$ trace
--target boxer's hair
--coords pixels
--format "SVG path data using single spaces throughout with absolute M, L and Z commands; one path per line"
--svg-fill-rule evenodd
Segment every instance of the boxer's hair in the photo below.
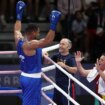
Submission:
M 38 26 L 36 24 L 30 23 L 29 23 L 27 27 L 25 29 L 25 33 L 28 33 L 26 32 L 31 33 L 29 32 L 36 31 L 34 32 L 38 31 Z

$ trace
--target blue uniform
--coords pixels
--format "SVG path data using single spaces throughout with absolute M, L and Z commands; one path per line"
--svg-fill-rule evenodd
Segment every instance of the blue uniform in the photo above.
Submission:
M 59 87 L 63 89 L 66 93 L 72 95 L 70 96 L 74 97 L 73 94 L 74 96 L 72 88 L 73 84 L 73 81 L 69 81 L 71 80 L 62 72 L 57 68 L 56 69 L 56 76 L 55 74 L 56 83 Z M 53 55 L 52 59 L 56 62 L 59 62 L 60 61 L 71 67 L 75 67 L 76 65 L 76 63 L 73 55 L 69 54 L 65 56 L 63 56 L 59 53 L 58 53 L 54 55 Z M 65 96 L 61 93 L 55 89 L 54 90 L 54 95 L 53 99 L 56 104 L 59 105 L 72 105 L 72 103 L 69 103 L 69 102 Z
M 19 41 L 17 45 L 17 49 L 18 55 L 20 59 L 20 68 L 22 72 L 21 76 L 20 77 L 20 82 L 22 87 L 23 95 L 23 104 L 21 105 L 41 105 L 41 81 L 42 83 L 41 79 L 41 76 L 38 74 L 41 74 L 42 62 L 42 50 L 41 48 L 37 48 L 36 50 L 36 54 L 32 56 L 29 56 L 25 55 L 22 48 L 24 41 L 20 40 Z

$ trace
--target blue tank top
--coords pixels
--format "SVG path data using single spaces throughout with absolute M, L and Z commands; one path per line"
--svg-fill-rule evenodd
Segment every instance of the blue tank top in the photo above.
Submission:
M 40 48 L 34 49 L 36 50 L 36 54 L 32 56 L 29 56 L 25 55 L 22 48 L 24 41 L 20 40 L 19 41 L 17 45 L 17 51 L 20 61 L 20 68 L 23 72 L 28 73 L 37 73 L 41 72 L 42 64 L 42 49 Z

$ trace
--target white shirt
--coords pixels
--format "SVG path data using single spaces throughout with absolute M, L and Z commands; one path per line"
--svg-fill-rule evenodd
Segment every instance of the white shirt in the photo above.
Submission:
M 101 95 L 105 95 L 105 82 L 100 75 L 98 82 L 98 93 Z M 95 79 L 98 74 L 98 72 L 95 66 L 93 69 L 94 70 L 91 70 L 89 74 L 87 75 L 87 79 L 90 83 L 91 82 Z M 105 71 L 102 72 L 105 73 Z

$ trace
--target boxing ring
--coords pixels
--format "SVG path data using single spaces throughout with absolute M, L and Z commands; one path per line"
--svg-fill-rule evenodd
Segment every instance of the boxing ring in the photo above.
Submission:
M 60 92 L 70 101 L 75 105 L 80 105 L 80 104 L 64 91 L 58 86 L 57 85 L 57 84 L 50 79 L 45 73 L 46 72 L 53 70 L 56 68 L 57 68 L 66 75 L 72 80 L 86 91 L 91 95 L 101 102 L 103 105 L 105 105 L 105 101 L 96 94 L 91 90 L 79 81 L 65 70 L 56 63 L 51 59 L 47 56 L 45 55 L 44 54 L 44 58 L 48 60 L 52 63 L 52 65 L 45 67 L 42 68 L 42 76 L 45 80 L 51 84 L 51 85 L 46 86 L 42 87 L 41 92 L 42 92 L 42 96 L 48 101 L 52 104 L 48 104 L 51 105 L 57 105 L 51 98 L 47 96 L 45 92 L 49 90 L 51 90 L 55 88 Z M 20 89 L 13 89 L 15 88 L 12 89 L 0 90 L 0 94 L 15 94 L 22 93 L 22 90 Z M 3 71 L 1 69 L 0 74 L 0 75 L 9 74 L 9 75 L 14 74 L 20 74 L 21 72 L 20 70 L 16 71 L 18 70 L 6 71 L 7 70 Z M 55 45 L 45 48 L 43 48 L 43 51 L 47 51 L 47 52 L 55 50 L 59 48 L 59 44 L 56 45 Z M 15 54 L 18 52 L 14 51 L 0 51 L 0 54 Z

